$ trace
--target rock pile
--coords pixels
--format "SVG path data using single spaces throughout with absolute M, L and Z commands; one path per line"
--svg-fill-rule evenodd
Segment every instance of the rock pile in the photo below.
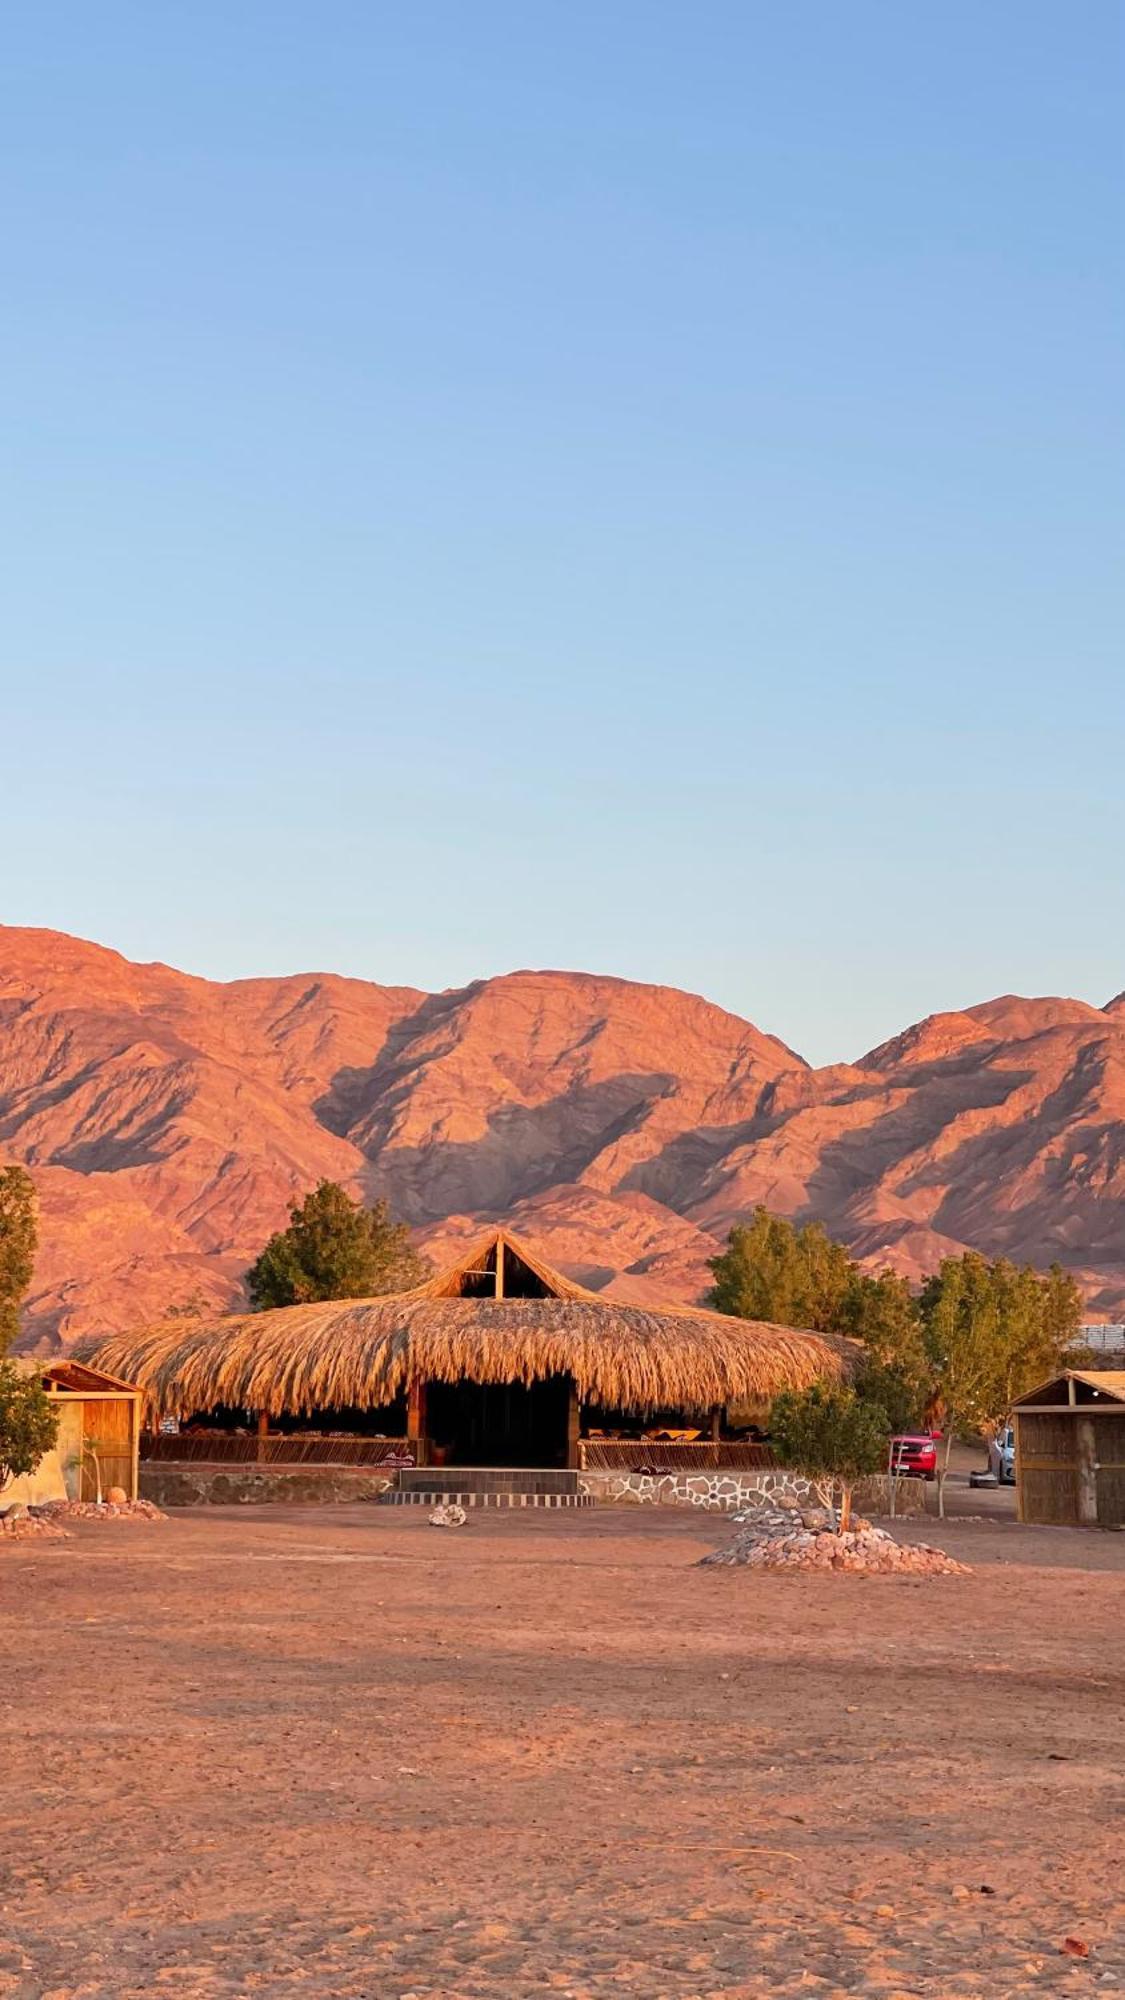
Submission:
M 459 1503 L 439 1503 L 431 1512 L 429 1518 L 430 1524 L 440 1526 L 464 1526 L 468 1520 L 466 1510 Z
M 823 1508 L 784 1508 L 767 1504 L 734 1516 L 737 1530 L 729 1545 L 703 1558 L 703 1565 L 741 1565 L 770 1570 L 837 1571 L 865 1574 L 965 1575 L 971 1572 L 942 1551 L 925 1544 L 899 1544 L 887 1532 L 856 1516 L 848 1533 L 836 1534 L 830 1513 Z
M 0 1541 L 19 1540 L 38 1538 L 67 1539 L 69 1533 L 62 1525 L 48 1517 L 42 1509 L 28 1507 L 21 1505 L 12 1505 L 0 1517 Z
M 0 1536 L 10 1540 L 21 1540 L 35 1538 L 66 1539 L 69 1533 L 66 1523 L 77 1519 L 120 1520 L 147 1522 L 163 1520 L 167 1518 L 153 1503 L 143 1499 L 133 1501 L 97 1503 L 80 1501 L 52 1501 L 41 1504 L 14 1503 L 0 1514 Z
M 148 1499 L 139 1498 L 134 1501 L 105 1501 L 100 1504 L 89 1501 L 51 1501 L 38 1508 L 28 1508 L 29 1513 L 45 1516 L 56 1522 L 79 1519 L 144 1521 L 145 1522 L 167 1520 L 166 1514 Z

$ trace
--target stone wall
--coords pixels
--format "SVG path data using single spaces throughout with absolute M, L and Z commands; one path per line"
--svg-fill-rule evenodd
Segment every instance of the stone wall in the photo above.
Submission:
M 662 1506 L 686 1506 L 730 1513 L 762 1498 L 784 1505 L 802 1504 L 817 1498 L 810 1480 L 781 1469 L 703 1472 L 673 1471 L 665 1473 L 586 1471 L 579 1476 L 580 1489 L 606 1504 Z M 881 1477 L 859 1483 L 854 1496 L 858 1512 L 880 1514 L 888 1512 L 888 1481 Z M 924 1483 L 918 1480 L 900 1480 L 895 1509 L 900 1515 L 925 1512 Z
M 327 1466 L 274 1467 L 251 1465 L 218 1465 L 195 1462 L 141 1461 L 140 1488 L 142 1496 L 165 1508 L 205 1505 L 308 1504 L 343 1504 L 374 1500 L 394 1483 L 394 1473 Z M 577 1474 L 578 1490 L 601 1504 L 692 1507 L 717 1512 L 734 1512 L 760 1498 L 794 1506 L 816 1498 L 809 1481 L 780 1469 L 651 1473 L 591 1470 Z M 887 1511 L 886 1480 L 874 1479 L 856 1486 L 856 1507 L 863 1514 L 881 1514 Z M 897 1511 L 902 1514 L 924 1512 L 924 1487 L 918 1480 L 899 1482 Z
M 220 1466 L 188 1462 L 141 1461 L 140 1488 L 142 1496 L 165 1508 L 200 1505 L 295 1504 L 338 1504 L 374 1500 L 391 1485 L 391 1474 L 334 1467 L 260 1467 L 253 1465 Z

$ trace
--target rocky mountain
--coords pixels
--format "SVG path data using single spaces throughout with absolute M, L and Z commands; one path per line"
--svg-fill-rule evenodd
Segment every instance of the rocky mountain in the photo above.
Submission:
M 888 1262 L 915 1276 L 964 1246 L 1073 1267 L 1099 1308 L 1125 1303 L 1125 1002 L 1003 999 L 922 1022 L 856 1063 L 813 1070 L 780 1041 L 697 997 L 580 973 L 519 972 L 436 995 L 320 974 L 215 984 L 51 932 L 0 928 L 0 1156 L 25 1161 L 41 1189 L 42 1239 L 26 1338 L 52 1348 L 86 1332 L 146 1320 L 200 1298 L 219 1310 L 239 1300 L 241 1275 L 294 1197 L 326 1174 L 369 1196 L 383 1194 L 434 1252 L 502 1217 L 585 1283 L 635 1297 L 696 1298 L 709 1280 L 705 1261 L 758 1200 L 796 1217 L 816 1216 L 875 1267 Z

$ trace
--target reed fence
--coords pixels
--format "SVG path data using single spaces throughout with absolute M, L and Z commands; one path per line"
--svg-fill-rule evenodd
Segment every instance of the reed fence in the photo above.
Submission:
M 175 1434 L 144 1437 L 141 1444 L 141 1460 L 183 1462 L 377 1466 L 408 1451 L 406 1439 L 330 1438 L 311 1436 L 271 1436 L 235 1435 L 217 1432 L 194 1435 Z
M 682 1471 L 703 1472 L 717 1468 L 731 1470 L 766 1469 L 777 1464 L 772 1452 L 767 1445 L 746 1441 L 727 1441 L 665 1442 L 641 1439 L 582 1439 L 579 1446 L 581 1469 L 619 1471 Z

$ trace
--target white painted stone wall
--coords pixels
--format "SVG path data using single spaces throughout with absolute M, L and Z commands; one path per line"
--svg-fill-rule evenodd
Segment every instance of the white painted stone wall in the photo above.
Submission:
M 588 1470 L 579 1475 L 579 1488 L 603 1503 L 650 1506 L 686 1506 L 718 1512 L 734 1512 L 751 1502 L 763 1499 L 789 1505 L 804 1503 L 817 1497 L 809 1479 L 781 1469 L 703 1472 L 671 1471 L 664 1473 Z M 857 1511 L 883 1512 L 886 1508 L 886 1480 L 875 1479 L 856 1488 Z M 924 1488 L 919 1480 L 900 1480 L 896 1504 L 898 1513 L 922 1512 L 924 1508 Z
M 655 1473 L 628 1471 L 587 1471 L 580 1475 L 580 1488 L 599 1500 L 617 1504 L 689 1506 L 717 1511 L 734 1511 L 755 1498 L 777 1499 L 792 1503 L 808 1499 L 812 1490 L 808 1480 L 783 1471 L 769 1469 L 740 1471 L 691 1472 L 686 1470 Z

